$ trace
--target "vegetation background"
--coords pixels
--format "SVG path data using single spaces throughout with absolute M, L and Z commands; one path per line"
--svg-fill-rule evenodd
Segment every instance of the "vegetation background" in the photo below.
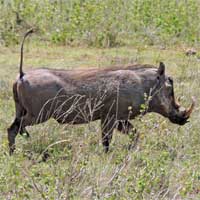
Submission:
M 0 199 L 107 199 L 111 200 L 118 199 L 154 199 L 167 199 L 172 200 L 189 199 L 200 200 L 200 138 L 199 125 L 200 75 L 200 0 L 194 0 L 101 0 L 0 0 L 0 7 Z M 11 123 L 14 117 L 14 102 L 12 96 L 12 84 L 18 72 L 19 58 L 19 44 L 25 31 L 31 27 L 35 27 L 37 31 L 26 44 L 24 69 L 43 67 L 61 68 L 102 67 L 118 64 L 123 65 L 137 62 L 157 65 L 158 61 L 163 61 L 167 67 L 167 72 L 174 77 L 176 96 L 180 96 L 181 103 L 186 106 L 190 100 L 190 96 L 195 96 L 197 100 L 196 108 L 189 123 L 182 127 L 172 124 L 166 119 L 155 114 L 149 114 L 142 118 L 137 118 L 132 122 L 141 135 L 137 147 L 132 150 L 127 150 L 132 138 L 115 132 L 109 154 L 104 154 L 102 148 L 99 122 L 92 122 L 86 125 L 77 126 L 59 125 L 53 120 L 41 125 L 30 127 L 31 139 L 19 136 L 17 138 L 17 149 L 15 155 L 10 158 L 8 154 L 6 129 Z M 184 51 L 193 47 L 198 52 L 194 55 L 187 56 Z M 49 157 L 46 162 L 42 162 L 42 155 L 46 148 L 49 150 Z

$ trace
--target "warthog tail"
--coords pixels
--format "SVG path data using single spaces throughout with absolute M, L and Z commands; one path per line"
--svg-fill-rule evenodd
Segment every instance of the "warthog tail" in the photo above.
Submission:
M 25 34 L 22 41 L 21 46 L 21 51 L 20 66 L 19 70 L 20 78 L 21 79 L 24 75 L 24 73 L 22 68 L 23 66 L 23 48 L 26 37 L 30 34 L 33 33 L 33 28 L 32 28 L 28 30 Z

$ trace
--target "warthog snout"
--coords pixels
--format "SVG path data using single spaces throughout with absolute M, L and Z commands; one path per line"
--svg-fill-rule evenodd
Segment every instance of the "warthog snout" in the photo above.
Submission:
M 195 99 L 196 98 L 192 97 L 192 102 L 190 106 L 191 107 L 186 108 L 188 109 L 181 107 L 179 103 L 175 104 L 177 105 L 176 109 L 178 110 L 176 111 L 172 113 L 171 113 L 169 118 L 171 122 L 181 125 L 183 125 L 188 122 L 188 120 L 194 108 L 195 104 Z

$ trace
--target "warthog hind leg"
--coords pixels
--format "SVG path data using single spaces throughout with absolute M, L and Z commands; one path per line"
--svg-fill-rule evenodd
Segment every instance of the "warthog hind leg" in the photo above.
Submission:
M 20 135 L 24 135 L 25 132 L 27 138 L 31 137 L 30 136 L 29 132 L 27 131 L 25 127 L 21 127 L 20 131 Z
M 7 130 L 8 134 L 9 150 L 10 155 L 14 152 L 15 146 L 15 139 L 18 133 L 20 128 L 21 120 L 17 118 L 16 117 L 14 121 L 9 128 Z

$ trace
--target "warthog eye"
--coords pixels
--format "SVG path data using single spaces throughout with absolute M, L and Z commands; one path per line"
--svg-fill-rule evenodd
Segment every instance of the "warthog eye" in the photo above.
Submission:
M 170 77 L 168 77 L 168 79 L 171 85 L 173 85 L 173 79 Z
M 173 88 L 173 79 L 170 77 L 167 78 L 165 83 L 167 88 Z

